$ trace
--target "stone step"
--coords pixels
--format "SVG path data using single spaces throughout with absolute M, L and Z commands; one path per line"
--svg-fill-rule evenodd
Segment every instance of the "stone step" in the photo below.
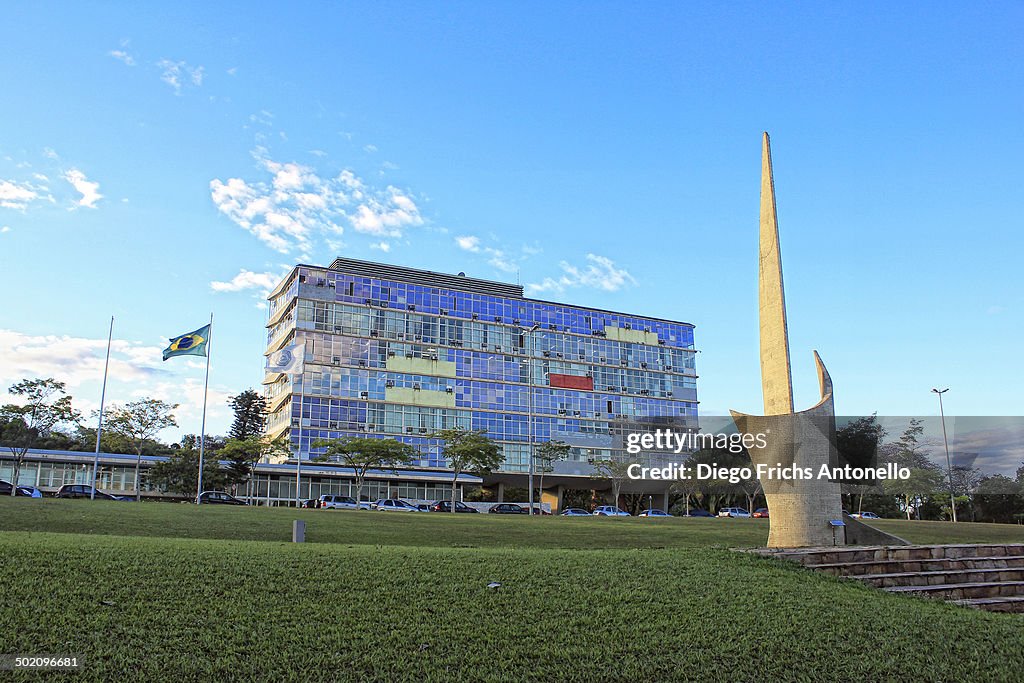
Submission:
M 909 594 L 950 601 L 956 601 L 968 599 L 1016 597 L 1024 597 L 1024 581 L 1009 581 L 1007 582 L 996 582 L 945 584 L 921 586 L 917 585 L 907 586 L 894 586 L 883 588 L 886 592 L 904 594 Z
M 805 564 L 804 566 L 836 576 L 858 577 L 859 576 L 911 572 L 951 571 L 961 569 L 969 569 L 1024 568 L 1024 555 L 1018 556 L 997 556 L 946 558 L 939 558 L 920 560 L 876 560 L 853 562 L 822 564 Z
M 1024 613 L 1024 596 L 1006 596 L 1004 597 L 996 597 L 955 600 L 949 601 L 953 604 L 994 612 L 1020 613 Z
M 875 587 L 884 588 L 902 586 L 907 587 L 918 586 L 923 587 L 949 585 L 961 585 L 975 583 L 981 584 L 1013 582 L 1024 583 L 1024 569 L 1014 568 L 1001 568 L 973 569 L 969 568 L 943 571 L 903 572 L 863 575 L 849 577 Z
M 968 557 L 1000 557 L 1024 555 L 1024 544 L 956 544 L 952 545 L 882 546 L 836 547 L 789 549 L 770 549 L 760 554 L 796 561 L 806 565 L 838 564 L 860 562 L 898 560 L 956 559 Z

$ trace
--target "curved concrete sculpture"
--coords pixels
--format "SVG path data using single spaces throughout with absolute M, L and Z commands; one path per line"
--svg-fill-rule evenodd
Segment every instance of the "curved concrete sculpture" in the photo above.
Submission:
M 797 413 L 757 416 L 730 411 L 739 432 L 755 434 L 766 433 L 765 448 L 748 448 L 753 465 L 780 468 L 792 466 L 811 471 L 814 477 L 808 479 L 762 477 L 761 483 L 770 513 L 768 547 L 791 547 L 844 544 L 844 527 L 832 527 L 828 522 L 842 519 L 840 485 L 827 479 L 817 479 L 821 465 L 838 466 L 838 456 L 835 446 L 835 421 L 831 379 L 816 350 L 814 355 L 819 381 L 821 400 L 813 407 Z
M 733 419 L 741 433 L 766 433 L 765 447 L 749 449 L 753 464 L 781 468 L 792 466 L 811 469 L 813 475 L 811 479 L 762 477 L 761 481 L 770 514 L 769 547 L 788 547 L 841 544 L 845 542 L 843 527 L 833 527 L 828 522 L 843 519 L 839 483 L 817 478 L 822 464 L 836 467 L 838 459 L 835 444 L 835 421 L 831 378 L 816 351 L 815 355 L 821 394 L 819 403 L 805 411 L 794 414 L 787 321 L 769 135 L 763 134 L 759 261 L 759 306 L 761 371 L 765 416 L 754 416 L 732 411 Z

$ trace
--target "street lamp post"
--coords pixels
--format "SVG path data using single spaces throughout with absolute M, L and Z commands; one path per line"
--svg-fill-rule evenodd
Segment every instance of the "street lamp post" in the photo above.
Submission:
M 956 513 L 954 488 L 950 456 L 949 452 L 947 435 L 944 418 L 944 413 L 942 395 L 950 389 L 947 388 L 940 390 L 933 388 L 932 392 L 938 395 L 940 407 L 940 416 L 942 428 L 947 466 L 947 470 L 950 489 L 951 515 L 952 523 L 957 521 Z
M 534 461 L 533 394 L 533 364 L 535 352 L 534 333 L 539 329 L 540 325 L 536 324 L 529 328 L 519 328 L 529 338 L 528 353 L 528 447 L 529 451 L 528 484 L 529 491 L 528 498 L 530 515 L 534 515 L 534 477 L 535 465 Z

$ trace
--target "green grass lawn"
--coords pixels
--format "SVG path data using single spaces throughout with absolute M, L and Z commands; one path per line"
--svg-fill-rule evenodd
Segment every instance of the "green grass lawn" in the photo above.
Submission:
M 891 519 L 867 520 L 871 525 L 912 542 L 922 544 L 974 543 L 1024 543 L 1024 525 L 959 522 L 955 524 L 949 522 L 933 521 L 912 521 Z
M 712 519 L 581 518 L 543 517 L 478 514 L 411 513 L 219 506 L 201 506 L 173 503 L 135 503 L 57 499 L 6 499 L 0 495 L 0 531 L 48 531 L 65 533 L 247 540 L 290 541 L 292 520 L 306 520 L 307 543 L 326 543 L 446 547 L 573 548 L 646 548 L 688 546 L 757 546 L 766 543 L 768 527 L 766 520 Z
M 878 591 L 781 562 L 728 551 L 727 546 L 763 544 L 766 526 L 756 520 L 517 519 L 492 516 L 302 511 L 21 499 L 0 502 L 0 559 L 4 604 L 0 614 L 0 652 L 83 654 L 86 668 L 71 675 L 80 680 L 180 678 L 185 680 L 536 681 L 795 680 L 1014 680 L 1024 665 L 1024 621 L 1017 615 L 990 614 Z M 309 544 L 289 544 L 290 521 L 298 515 L 309 521 Z

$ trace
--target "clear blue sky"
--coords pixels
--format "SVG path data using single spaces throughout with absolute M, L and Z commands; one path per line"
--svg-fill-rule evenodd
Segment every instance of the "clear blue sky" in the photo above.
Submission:
M 210 432 L 226 430 L 225 396 L 260 383 L 266 312 L 257 306 L 268 283 L 299 259 L 327 265 L 336 254 L 516 282 L 517 276 L 536 296 L 694 322 L 697 326 L 699 394 L 704 412 L 760 411 L 756 308 L 756 253 L 761 131 L 772 134 L 797 403 L 807 407 L 817 399 L 811 349 L 819 349 L 835 380 L 838 413 L 936 414 L 933 385 L 950 386 L 946 410 L 961 415 L 1020 415 L 1024 218 L 1024 5 L 1017 3 L 782 4 L 744 3 L 345 3 L 287 5 L 23 3 L 7 8 L 0 30 L 3 100 L 0 110 L 0 343 L 0 381 L 6 385 L 23 376 L 50 375 L 67 380 L 80 408 L 94 409 L 109 315 L 117 316 L 111 402 L 150 394 L 181 403 L 181 431 L 198 432 L 202 359 L 159 361 L 167 337 L 197 328 L 215 311 Z

